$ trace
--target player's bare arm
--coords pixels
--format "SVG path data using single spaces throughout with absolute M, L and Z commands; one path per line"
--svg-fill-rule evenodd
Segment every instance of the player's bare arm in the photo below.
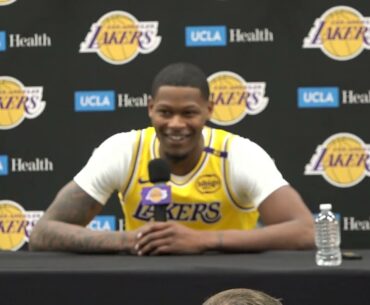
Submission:
M 98 232 L 90 230 L 85 227 L 102 209 L 102 205 L 84 191 L 73 181 L 64 186 L 59 192 L 51 205 L 36 225 L 32 232 L 30 239 L 30 250 L 41 251 L 58 251 L 91 252 L 104 252 L 133 251 L 135 232 L 130 233 L 118 232 Z
M 262 220 L 266 226 L 250 230 L 195 231 L 175 222 L 161 223 L 152 223 L 140 229 L 139 239 L 136 246 L 139 255 L 150 255 L 174 253 L 200 253 L 209 250 L 217 250 L 225 252 L 237 252 L 260 251 L 271 249 L 308 249 L 313 248 L 314 244 L 313 222 L 312 215 L 297 192 L 290 186 L 283 186 L 268 196 L 261 204 L 259 210 Z
M 300 196 L 291 186 L 283 186 L 275 191 L 262 202 L 259 208 L 260 216 L 264 226 L 253 230 L 247 231 L 228 230 L 222 231 L 222 241 L 221 250 L 228 251 L 257 251 L 269 249 L 288 249 L 297 250 L 310 249 L 314 247 L 314 236 L 313 217 Z M 217 249 L 217 243 L 212 247 Z

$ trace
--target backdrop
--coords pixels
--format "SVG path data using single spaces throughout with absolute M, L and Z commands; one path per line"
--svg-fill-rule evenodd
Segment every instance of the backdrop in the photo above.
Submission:
M 285 177 L 301 194 L 312 212 L 316 214 L 320 203 L 331 202 L 341 222 L 343 248 L 365 248 L 370 246 L 369 157 L 370 130 L 368 124 L 370 112 L 370 1 L 314 1 L 232 0 L 174 1 L 114 0 L 96 1 L 0 0 L 0 249 L 15 250 L 24 248 L 33 225 L 53 199 L 57 191 L 81 169 L 96 146 L 113 133 L 146 127 L 149 123 L 146 107 L 153 76 L 164 66 L 172 62 L 185 61 L 199 65 L 207 74 L 215 107 L 215 113 L 209 125 L 237 133 L 258 143 L 270 154 Z M 122 229 L 123 217 L 115 194 L 102 212 L 104 217 L 97 218 L 90 226 L 94 229 Z

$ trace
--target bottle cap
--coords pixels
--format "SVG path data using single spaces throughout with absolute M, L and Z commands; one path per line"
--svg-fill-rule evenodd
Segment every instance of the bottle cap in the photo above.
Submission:
M 324 204 L 320 204 L 320 210 L 331 210 L 332 208 L 332 204 L 330 203 L 322 203 Z

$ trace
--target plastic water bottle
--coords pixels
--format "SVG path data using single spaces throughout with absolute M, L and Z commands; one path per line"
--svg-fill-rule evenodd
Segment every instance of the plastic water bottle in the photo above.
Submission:
M 315 221 L 315 241 L 317 249 L 316 254 L 316 264 L 320 266 L 337 266 L 341 264 L 342 258 L 340 248 L 341 237 L 340 236 L 340 230 L 338 222 L 331 210 L 332 210 L 332 205 L 328 203 L 324 204 L 320 204 L 320 213 L 316 216 Z

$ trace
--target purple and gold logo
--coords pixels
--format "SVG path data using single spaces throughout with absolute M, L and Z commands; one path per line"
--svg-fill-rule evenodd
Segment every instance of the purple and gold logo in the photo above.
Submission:
M 43 214 L 43 211 L 25 211 L 23 207 L 17 203 L 13 201 L 9 200 L 0 200 L 0 250 L 15 251 L 21 248 L 25 243 L 29 241 L 29 237 L 33 227 L 39 219 Z
M 131 61 L 139 54 L 147 54 L 153 52 L 159 45 L 161 41 L 161 37 L 157 35 L 158 33 L 158 21 L 139 21 L 132 15 L 124 11 L 112 11 L 102 16 L 97 22 L 92 24 L 91 28 L 85 39 L 81 44 L 79 53 L 96 53 L 106 62 L 117 65 L 125 64 Z
M 11 4 L 15 2 L 17 0 L 0 0 L 0 6 L 3 6 Z
M 365 49 L 370 50 L 370 17 L 363 17 L 361 13 L 351 7 L 345 6 L 337 6 L 325 11 L 321 17 L 316 19 L 308 35 L 304 40 L 303 44 L 303 48 L 319 48 L 329 57 L 335 60 L 343 61 L 352 59 L 360 54 Z
M 318 146 L 315 153 L 312 157 L 310 163 L 306 165 L 304 175 L 322 175 L 326 181 L 335 186 L 343 188 L 351 187 L 361 182 L 366 176 L 370 176 L 370 145 L 364 143 L 358 136 L 348 133 L 337 133 L 328 138 L 323 144 Z
M 10 129 L 20 125 L 25 118 L 29 119 L 33 119 L 39 116 L 44 110 L 47 102 L 42 101 L 43 87 L 25 87 L 21 82 L 14 78 L 7 76 L 0 76 L 0 129 Z
M 210 121 L 219 125 L 232 125 L 237 123 L 243 119 L 247 114 L 254 115 L 258 114 L 266 108 L 269 100 L 265 95 L 266 82 L 246 82 L 242 77 L 235 73 L 227 71 L 220 71 L 209 76 L 208 81 L 210 88 L 210 98 L 214 104 L 214 109 Z
M 171 188 L 169 185 L 161 184 L 162 185 L 158 185 L 151 187 L 144 187 L 142 190 L 142 204 L 147 205 L 155 205 L 170 204 L 171 202 Z

